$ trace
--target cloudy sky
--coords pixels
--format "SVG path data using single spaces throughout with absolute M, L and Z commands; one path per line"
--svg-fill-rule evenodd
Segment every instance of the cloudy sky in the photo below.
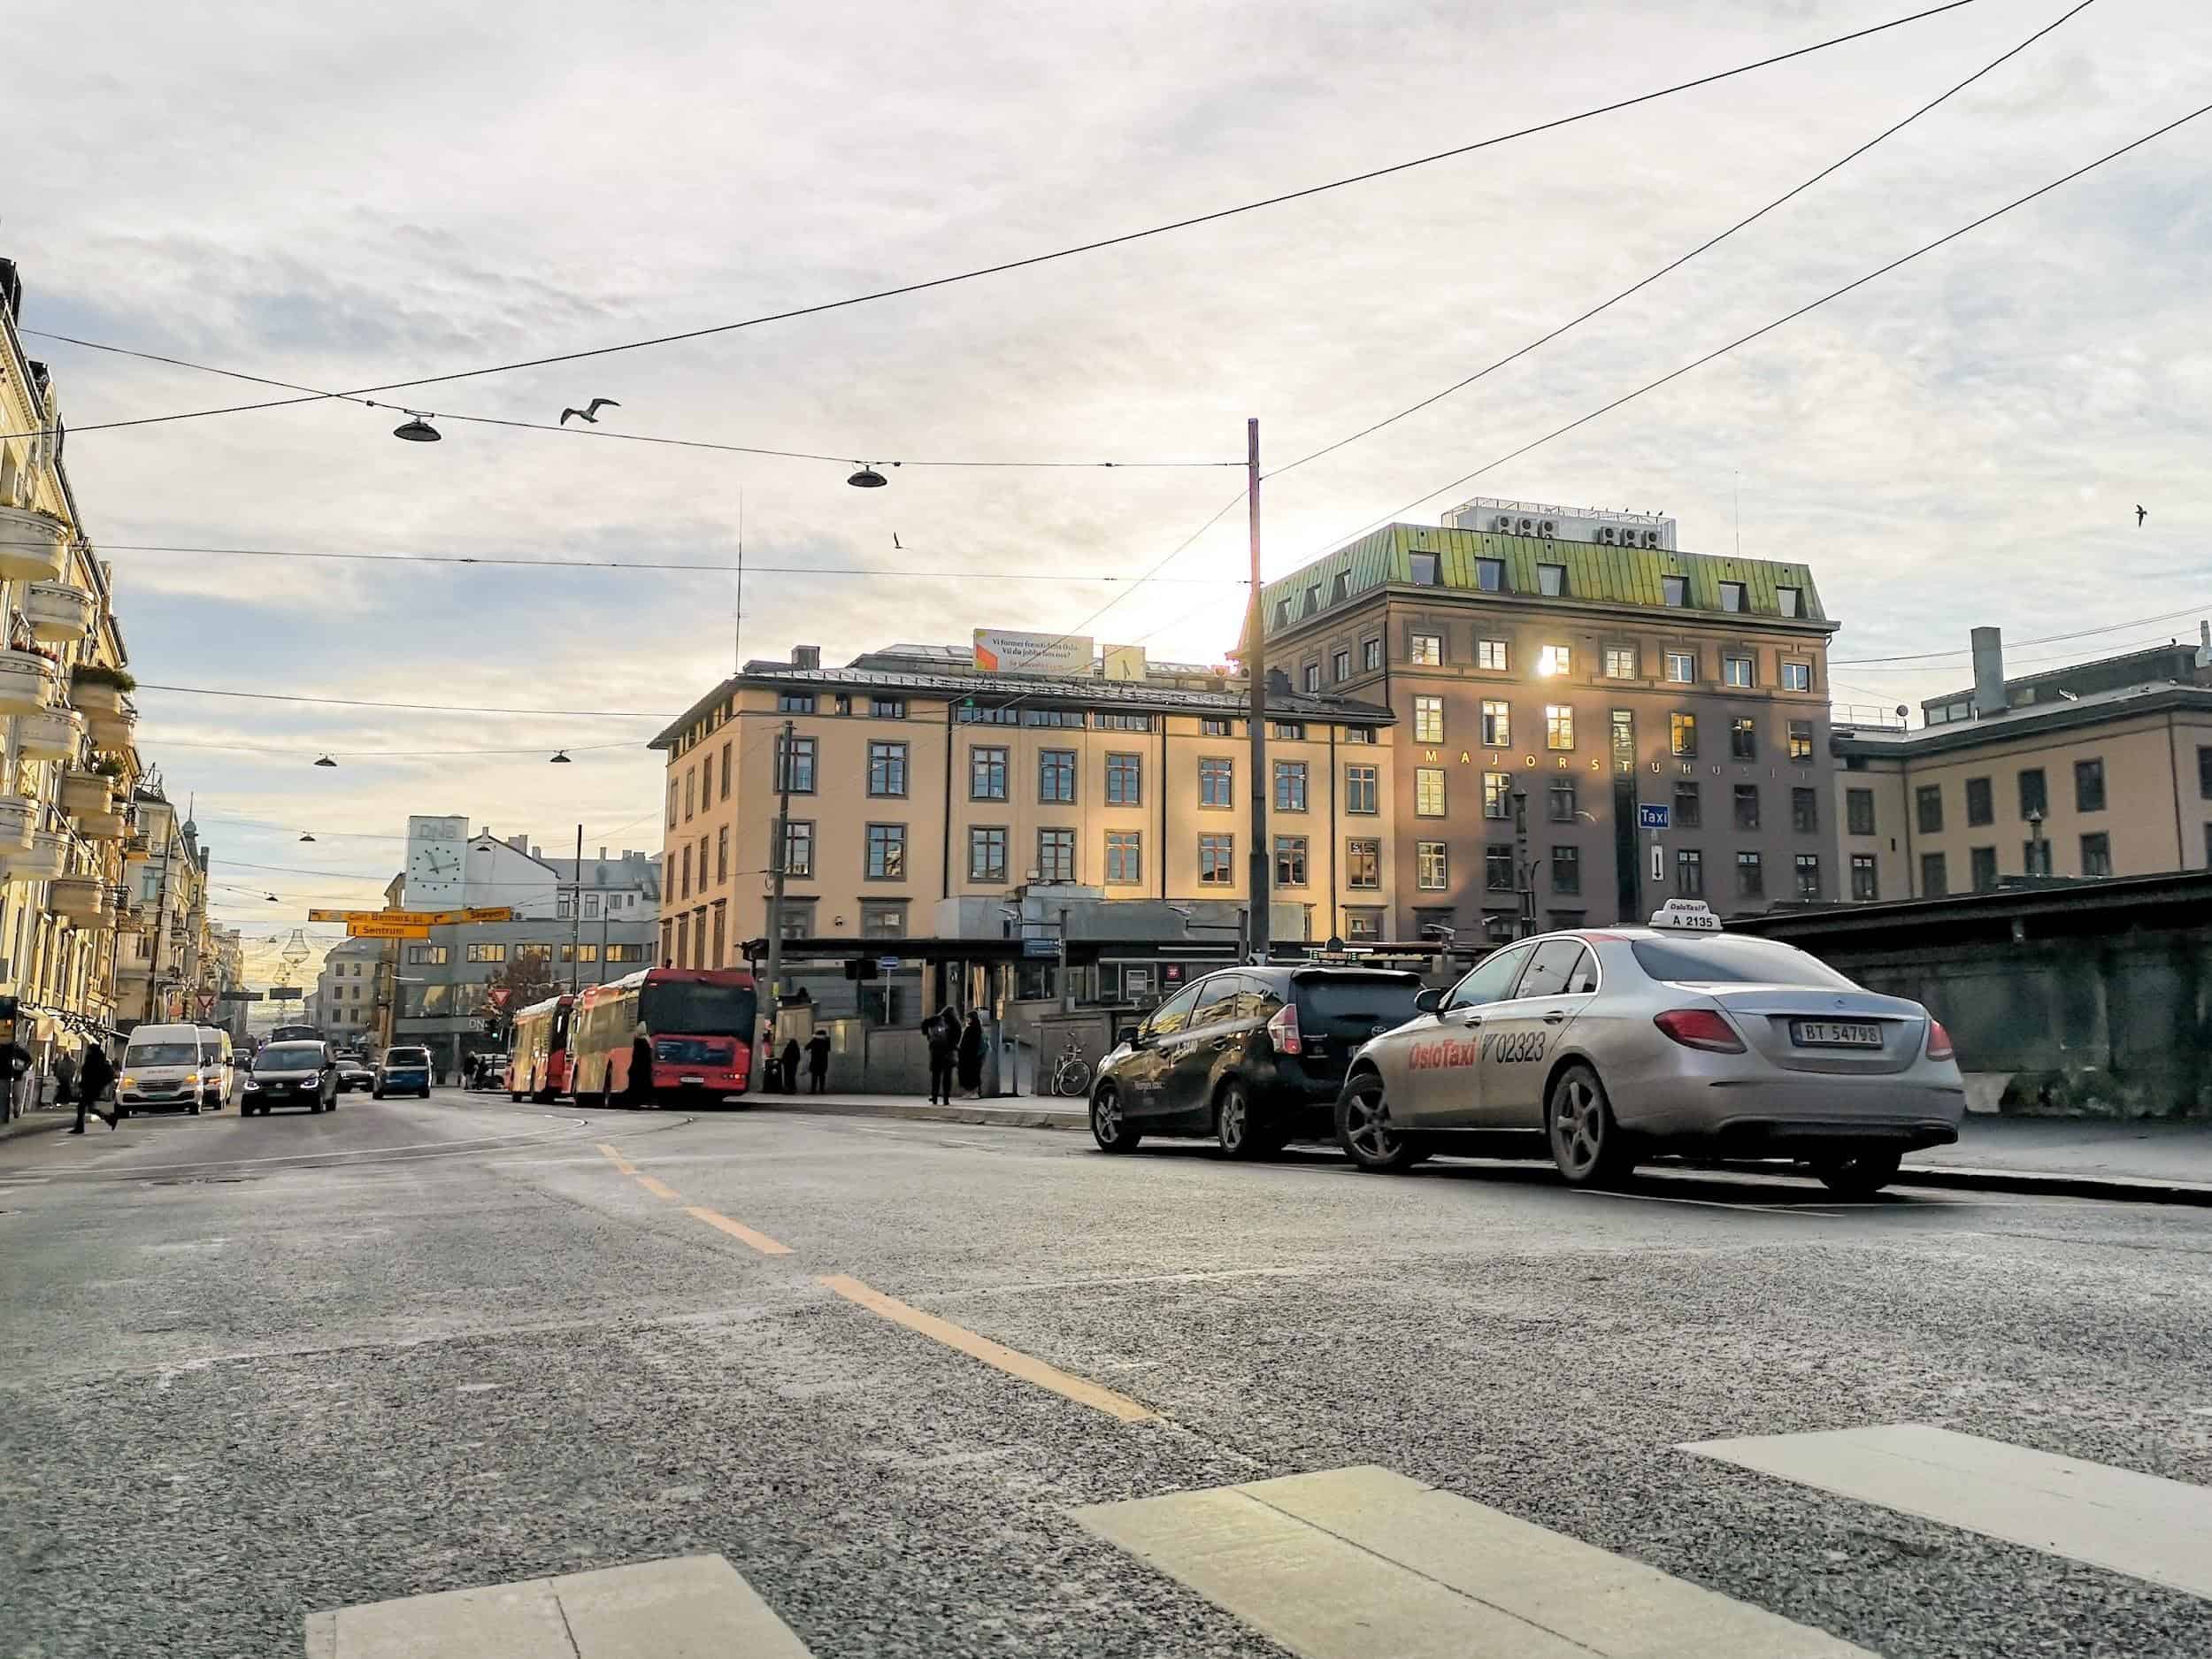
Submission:
M 890 488 L 848 489 L 845 461 L 1239 462 L 1248 414 L 1279 465 L 1430 395 L 1625 287 L 1811 175 L 2067 11 L 2072 0 L 1978 0 L 1940 16 L 1749 75 L 1368 183 L 1066 261 L 707 339 L 389 395 L 447 417 L 439 445 L 395 442 L 396 415 L 336 402 L 96 432 L 96 425 L 282 394 L 34 336 L 60 384 L 79 502 L 118 572 L 122 618 L 142 681 L 270 694 L 261 702 L 146 689 L 142 741 L 215 845 L 225 917 L 266 931 L 319 902 L 374 902 L 410 811 L 452 813 L 552 844 L 659 846 L 654 719 L 348 709 L 313 697 L 672 715 L 731 667 L 736 588 L 729 574 L 524 570 L 127 550 L 135 545 L 731 565 L 744 526 L 746 656 L 963 638 L 975 625 L 1067 628 L 1215 660 L 1235 634 L 1244 526 L 1232 511 L 1146 585 L 1131 584 L 1237 493 L 1235 469 L 889 467 Z M 0 242 L 24 271 L 26 326 L 327 389 L 430 376 L 725 322 L 1030 255 L 1390 165 L 1824 39 L 1911 10 L 1852 0 L 1233 6 L 848 4 L 173 6 L 32 0 L 14 11 L 13 150 Z M 2197 0 L 2099 0 L 1999 70 L 1722 247 L 1471 388 L 1267 486 L 1266 569 L 1276 575 L 1390 513 L 1419 519 L 1475 493 L 1670 511 L 1690 549 L 1809 558 L 1838 617 L 1836 702 L 1885 706 L 1962 684 L 1966 628 L 2001 623 L 2022 667 L 2188 634 L 2212 593 L 2205 562 L 2210 116 L 1473 483 L 1441 488 L 1554 427 L 2212 99 L 2212 18 Z M 595 395 L 620 400 L 601 430 L 822 453 L 833 462 L 735 455 L 458 422 L 461 414 L 544 422 Z M 1942 649 L 1932 662 L 1843 664 Z

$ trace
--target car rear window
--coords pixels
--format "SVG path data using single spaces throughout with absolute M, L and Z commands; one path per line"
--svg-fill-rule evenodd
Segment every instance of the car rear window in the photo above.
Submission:
M 1666 941 L 1639 939 L 1632 941 L 1632 952 L 1640 967 L 1653 979 L 1680 983 L 1751 983 L 1813 988 L 1856 988 L 1852 981 L 1801 951 L 1776 941 L 1740 936 L 1704 935 Z
M 388 1066 L 420 1066 L 428 1064 L 427 1050 L 421 1048 L 396 1048 L 387 1051 L 384 1063 Z
M 322 1064 L 322 1051 L 319 1045 L 303 1044 L 270 1045 L 263 1051 L 257 1063 L 259 1069 L 288 1070 L 319 1069 Z
M 1411 974 L 1326 975 L 1295 979 L 1293 983 L 1302 1018 L 1321 1023 L 1402 1024 L 1416 1016 L 1415 1001 L 1422 988 L 1420 979 Z

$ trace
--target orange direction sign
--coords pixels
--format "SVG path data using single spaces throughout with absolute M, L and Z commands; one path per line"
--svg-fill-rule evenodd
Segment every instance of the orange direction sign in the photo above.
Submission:
M 343 922 L 350 928 L 355 923 L 372 922 L 383 926 L 424 928 L 439 926 L 501 922 L 514 920 L 512 907 L 500 906 L 433 911 L 393 910 L 362 910 L 320 909 L 310 910 L 310 922 Z M 359 934 L 354 936 L 405 936 Z

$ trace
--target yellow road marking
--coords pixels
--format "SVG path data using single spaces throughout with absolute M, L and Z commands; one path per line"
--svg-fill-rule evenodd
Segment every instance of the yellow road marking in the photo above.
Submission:
M 613 1166 L 621 1173 L 634 1175 L 637 1172 L 633 1165 L 629 1164 L 613 1146 L 606 1143 L 596 1143 L 596 1149 L 611 1162 Z
M 818 1281 L 843 1297 L 879 1315 L 1022 1379 L 1127 1422 L 1155 1420 L 1159 1414 L 1128 1396 L 1073 1375 L 898 1301 L 847 1275 L 822 1276 Z
M 634 1177 L 645 1189 L 665 1201 L 672 1202 L 681 1202 L 682 1196 L 679 1192 L 651 1176 L 640 1173 Z
M 787 1255 L 792 1253 L 790 1247 L 708 1208 L 694 1206 L 687 1208 L 687 1214 L 736 1238 L 761 1253 L 767 1255 Z

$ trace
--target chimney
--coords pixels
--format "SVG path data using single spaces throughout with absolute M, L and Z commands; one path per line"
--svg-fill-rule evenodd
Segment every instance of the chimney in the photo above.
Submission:
M 541 854 L 541 849 L 538 844 L 533 843 L 528 848 L 528 855 L 534 858 L 539 858 Z
M 608 857 L 608 848 L 603 845 L 598 849 L 598 859 L 603 863 Z
M 818 670 L 820 666 L 820 648 L 817 645 L 795 645 L 792 650 L 791 661 L 794 667 L 804 670 Z
M 2001 629 L 1995 626 L 1973 627 L 1970 635 L 1974 680 L 1973 705 L 1977 719 L 2002 712 L 2008 707 Z

